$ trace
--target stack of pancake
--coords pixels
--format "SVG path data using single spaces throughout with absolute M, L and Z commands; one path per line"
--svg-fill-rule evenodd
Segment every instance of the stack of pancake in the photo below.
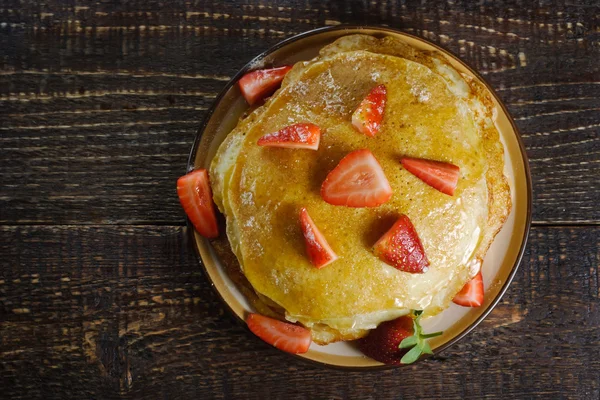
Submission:
M 279 316 L 310 328 L 315 342 L 322 344 L 363 337 L 380 323 L 407 314 L 411 309 L 424 310 L 424 315 L 434 315 L 448 307 L 453 297 L 479 270 L 486 252 L 510 211 L 510 190 L 503 173 L 503 148 L 494 124 L 493 104 L 486 89 L 455 70 L 441 55 L 420 51 L 395 38 L 353 35 L 344 37 L 322 49 L 319 56 L 310 61 L 297 63 L 287 75 L 278 91 L 239 123 L 221 145 L 211 165 L 210 175 L 215 203 L 225 216 L 230 246 L 237 258 L 234 268 L 242 272 L 246 292 L 260 312 Z M 320 187 L 328 173 L 351 151 L 368 148 L 378 160 L 393 190 L 392 198 L 380 207 L 353 208 L 328 204 L 321 198 Z M 406 214 L 415 226 L 430 263 L 429 270 L 421 275 L 403 272 L 386 264 L 373 254 L 372 246 L 401 214 Z M 460 178 L 454 196 L 449 196 L 425 184 L 402 167 L 400 160 L 404 155 L 451 163 L 460 167 Z M 322 134 L 318 151 L 257 146 L 258 138 L 296 123 L 311 123 L 320 126 Z M 303 236 L 298 221 L 298 212 L 303 207 L 307 208 L 339 258 L 323 269 L 314 268 L 306 256 Z M 382 83 L 387 89 L 387 104 L 379 133 L 373 138 L 357 132 L 351 121 L 352 113 L 371 89 Z

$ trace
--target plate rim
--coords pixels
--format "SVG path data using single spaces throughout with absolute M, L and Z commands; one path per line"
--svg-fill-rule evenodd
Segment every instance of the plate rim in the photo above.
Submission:
M 243 75 L 251 70 L 258 62 L 277 50 L 287 45 L 302 39 L 322 33 L 344 30 L 371 30 L 399 34 L 425 43 L 446 56 L 450 56 L 461 64 L 472 74 L 481 81 L 494 98 L 507 118 L 510 124 L 519 147 L 519 151 L 524 168 L 527 197 L 526 218 L 522 241 L 511 271 L 494 299 L 482 313 L 479 317 L 458 334 L 437 348 L 435 356 L 451 347 L 470 333 L 494 310 L 511 284 L 522 261 L 529 237 L 532 220 L 532 201 L 533 195 L 531 175 L 529 161 L 524 143 L 521 134 L 505 104 L 487 80 L 466 62 L 453 52 L 425 38 L 407 33 L 401 30 L 387 26 L 341 24 L 339 25 L 322 27 L 303 32 L 282 40 L 253 58 L 240 69 L 227 83 L 216 96 L 198 128 L 188 159 L 186 172 L 191 172 L 194 168 L 194 164 L 201 139 L 212 116 L 224 97 Z M 210 285 L 221 301 L 238 322 L 246 326 L 245 321 L 240 318 L 223 296 L 215 285 L 200 254 L 196 237 L 193 226 L 188 218 L 186 218 L 187 233 L 193 244 L 195 255 Z M 279 351 L 307 363 L 321 367 L 349 371 L 369 371 L 401 368 L 409 365 L 394 365 L 386 364 L 370 366 L 353 366 L 337 365 L 315 360 L 299 355 Z M 432 357 L 427 355 L 418 361 Z

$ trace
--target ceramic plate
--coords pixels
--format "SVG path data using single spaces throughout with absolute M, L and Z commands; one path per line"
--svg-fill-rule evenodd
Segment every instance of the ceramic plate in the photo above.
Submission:
M 360 33 L 381 37 L 390 36 L 398 37 L 418 49 L 438 51 L 443 54 L 456 69 L 473 77 L 489 89 L 493 97 L 497 113 L 496 123 L 505 151 L 505 172 L 511 188 L 513 206 L 509 217 L 487 253 L 483 265 L 485 292 L 485 303 L 479 308 L 466 308 L 451 304 L 449 308 L 438 315 L 423 321 L 425 332 L 444 330 L 444 334 L 429 341 L 435 354 L 455 343 L 472 330 L 488 315 L 498 302 L 510 283 L 516 271 L 525 247 L 531 219 L 531 186 L 528 162 L 523 146 L 514 123 L 503 104 L 490 86 L 472 69 L 453 54 L 423 39 L 390 28 L 337 26 L 314 30 L 295 36 L 280 43 L 258 56 L 237 73 L 216 99 L 199 131 L 190 155 L 187 169 L 208 168 L 217 148 L 247 109 L 247 105 L 236 84 L 239 78 L 248 71 L 266 66 L 279 66 L 312 59 L 322 47 L 345 35 Z M 251 306 L 228 276 L 210 243 L 196 233 L 190 226 L 200 263 L 220 296 L 236 316 L 243 320 L 246 314 L 252 310 Z M 323 346 L 312 344 L 308 352 L 297 357 L 334 367 L 361 369 L 368 368 L 383 368 L 387 366 L 364 356 L 350 343 L 342 342 Z

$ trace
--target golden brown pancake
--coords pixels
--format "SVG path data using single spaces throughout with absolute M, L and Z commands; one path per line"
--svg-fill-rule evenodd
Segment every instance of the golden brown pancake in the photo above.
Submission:
M 284 315 L 287 320 L 300 323 L 312 329 L 314 340 L 320 344 L 359 338 L 382 322 L 418 309 L 431 316 L 446 308 L 454 296 L 477 271 L 488 248 L 510 210 L 510 191 L 503 174 L 503 149 L 493 123 L 492 102 L 485 88 L 464 78 L 438 55 L 419 51 L 396 39 L 355 35 L 345 37 L 324 48 L 316 59 L 295 65 L 277 92 L 263 105 L 238 124 L 220 147 L 210 170 L 215 202 L 226 217 L 228 238 L 244 277 L 255 293 L 254 303 Z M 381 164 L 394 192 L 390 201 L 376 208 L 352 208 L 329 205 L 321 198 L 319 189 L 326 176 L 347 153 L 362 148 L 369 148 Z M 401 213 L 408 215 L 418 232 L 431 265 L 424 275 L 402 272 L 384 263 L 372 254 L 371 247 Z M 401 167 L 400 160 L 403 155 L 448 162 L 460 166 L 461 176 L 454 196 L 448 196 L 427 185 Z M 263 135 L 301 121 L 317 124 L 323 131 L 318 151 L 259 147 L 255 143 Z M 380 133 L 371 138 L 357 132 L 351 125 L 351 114 L 369 91 L 380 83 L 387 87 L 387 103 Z M 338 260 L 322 269 L 313 268 L 306 255 L 297 215 L 301 207 L 305 207 L 338 256 Z

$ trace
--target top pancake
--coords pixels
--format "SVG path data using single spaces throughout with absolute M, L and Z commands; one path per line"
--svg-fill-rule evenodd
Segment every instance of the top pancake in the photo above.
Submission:
M 232 131 L 220 148 L 211 167 L 211 178 L 216 203 L 227 218 L 227 234 L 244 274 L 255 291 L 266 301 L 282 308 L 287 319 L 312 327 L 314 339 L 321 343 L 359 337 L 382 321 L 392 319 L 413 309 L 423 309 L 430 315 L 445 309 L 453 297 L 476 272 L 482 258 L 506 216 L 510 207 L 509 190 L 503 175 L 502 147 L 491 119 L 491 102 L 482 88 L 466 80 L 442 59 L 432 54 L 420 52 L 395 39 L 356 35 L 345 37 L 324 48 L 317 59 L 296 65 L 285 79 L 281 88 L 264 106 L 256 110 Z M 381 165 L 393 189 L 392 200 L 377 208 L 351 208 L 329 205 L 322 200 L 319 189 L 326 176 L 347 153 L 362 148 L 370 149 Z M 416 228 L 431 264 L 429 271 L 423 274 L 401 272 L 385 264 L 372 254 L 371 247 L 401 213 L 408 215 Z M 402 155 L 449 162 L 461 167 L 461 176 L 454 196 L 448 196 L 430 187 L 402 168 L 400 162 Z M 259 147 L 255 144 L 261 136 L 298 122 L 311 122 L 321 127 L 322 137 L 318 151 Z M 373 139 L 359 133 L 351 126 L 351 114 L 370 90 L 378 84 L 386 85 L 388 98 L 381 129 Z M 306 256 L 297 214 L 305 207 L 340 259 L 320 270 L 314 269 Z

